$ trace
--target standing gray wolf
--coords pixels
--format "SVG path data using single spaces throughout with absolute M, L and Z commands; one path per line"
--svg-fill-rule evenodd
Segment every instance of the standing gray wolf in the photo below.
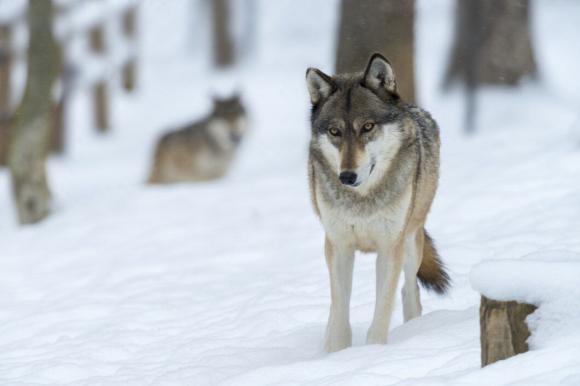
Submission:
M 236 95 L 226 99 L 214 99 L 214 105 L 212 113 L 204 119 L 163 135 L 157 144 L 152 168 L 148 182 L 153 184 L 182 182 L 205 181 L 220 178 L 227 172 L 231 164 L 240 141 L 246 130 L 246 114 L 239 97 Z
M 399 275 L 404 269 L 405 281 L 402 292 L 404 321 L 421 315 L 420 295 L 416 278 L 427 288 L 444 294 L 451 281 L 424 226 L 438 184 L 440 144 L 438 126 L 426 111 L 402 101 L 397 92 L 395 74 L 388 60 L 379 54 L 373 54 L 363 72 L 330 77 L 314 67 L 307 70 L 306 79 L 312 105 L 308 170 L 312 204 L 326 232 L 325 255 L 330 277 L 331 293 L 330 314 L 326 333 L 325 350 L 332 352 L 351 346 L 351 329 L 349 319 L 349 308 L 355 251 L 376 252 L 376 301 L 373 321 L 367 335 L 367 344 L 386 343 Z

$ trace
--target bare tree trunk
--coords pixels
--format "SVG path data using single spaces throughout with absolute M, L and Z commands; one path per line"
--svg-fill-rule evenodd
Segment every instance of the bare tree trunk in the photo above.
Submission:
M 519 303 L 514 301 L 505 302 L 492 300 L 482 296 L 480 308 L 480 329 L 481 355 L 482 367 L 507 358 L 528 351 L 527 339 L 531 335 L 525 321 L 527 316 L 536 310 L 536 307 L 532 305 Z
M 338 73 L 362 71 L 372 53 L 378 52 L 387 57 L 393 66 L 398 82 L 399 92 L 404 100 L 410 102 L 415 102 L 414 47 L 414 32 L 415 0 L 342 0 L 340 15 L 339 36 L 336 59 L 336 72 Z
M 474 88 L 479 84 L 496 84 L 517 85 L 524 76 L 536 75 L 536 66 L 530 32 L 530 0 L 457 0 L 455 40 L 454 46 L 445 81 L 447 86 L 456 79 L 470 87 Z
M 0 165 L 5 165 L 7 162 L 8 138 L 8 132 L 10 120 L 12 114 L 11 107 L 11 77 L 13 61 L 11 25 L 5 25 L 0 27 Z
M 213 50 L 214 64 L 218 67 L 224 67 L 231 66 L 234 62 L 234 44 L 230 29 L 231 5 L 228 0 L 212 0 L 213 36 Z
M 28 19 L 30 34 L 29 46 L 27 56 L 27 79 L 23 98 L 18 108 L 11 133 L 9 153 L 9 163 L 11 172 L 13 192 L 20 223 L 25 224 L 38 222 L 49 214 L 51 197 L 46 174 L 46 159 L 50 146 L 50 140 L 52 96 L 51 92 L 56 73 L 55 44 L 52 31 L 52 0 L 29 0 Z
M 64 48 L 65 42 L 61 41 L 62 42 L 55 42 L 55 56 L 57 59 L 57 69 L 60 87 L 59 94 L 53 102 L 52 107 L 52 118 L 51 141 L 51 150 L 57 154 L 61 154 L 64 152 L 66 123 L 65 121 L 69 83 L 68 81 L 67 66 Z

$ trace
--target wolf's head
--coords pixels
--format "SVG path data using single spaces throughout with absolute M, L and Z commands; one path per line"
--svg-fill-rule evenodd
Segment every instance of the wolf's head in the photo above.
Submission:
M 222 124 L 224 130 L 228 132 L 230 140 L 235 144 L 238 144 L 245 133 L 247 126 L 247 118 L 245 109 L 238 94 L 234 94 L 233 96 L 226 98 L 222 98 L 214 97 L 213 101 L 214 107 L 212 115 L 212 119 L 219 124 Z
M 312 105 L 312 113 L 311 117 L 312 131 L 311 148 L 323 156 L 342 184 L 355 188 L 371 186 L 387 169 L 407 135 L 405 127 L 402 122 L 402 102 L 398 94 L 394 72 L 388 60 L 376 52 L 370 59 L 366 68 L 363 72 L 330 77 L 317 69 L 309 68 L 305 74 Z

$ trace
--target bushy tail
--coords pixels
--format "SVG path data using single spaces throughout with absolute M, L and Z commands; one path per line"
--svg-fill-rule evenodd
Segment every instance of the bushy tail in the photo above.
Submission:
M 451 280 L 445 269 L 445 267 L 438 254 L 433 241 L 426 231 L 424 229 L 424 238 L 423 257 L 421 265 L 417 274 L 417 277 L 423 287 L 429 290 L 432 290 L 439 294 L 445 294 L 451 285 Z

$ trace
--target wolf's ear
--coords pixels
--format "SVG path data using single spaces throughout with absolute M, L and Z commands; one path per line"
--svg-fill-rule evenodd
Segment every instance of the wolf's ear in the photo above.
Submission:
M 378 92 L 379 89 L 384 89 L 390 93 L 397 94 L 397 88 L 394 71 L 389 61 L 379 53 L 374 53 L 370 58 L 364 74 L 364 82 L 367 87 Z
M 323 99 L 331 95 L 335 88 L 334 83 L 330 77 L 319 70 L 314 68 L 308 68 L 306 74 L 306 81 L 312 105 L 319 103 Z

